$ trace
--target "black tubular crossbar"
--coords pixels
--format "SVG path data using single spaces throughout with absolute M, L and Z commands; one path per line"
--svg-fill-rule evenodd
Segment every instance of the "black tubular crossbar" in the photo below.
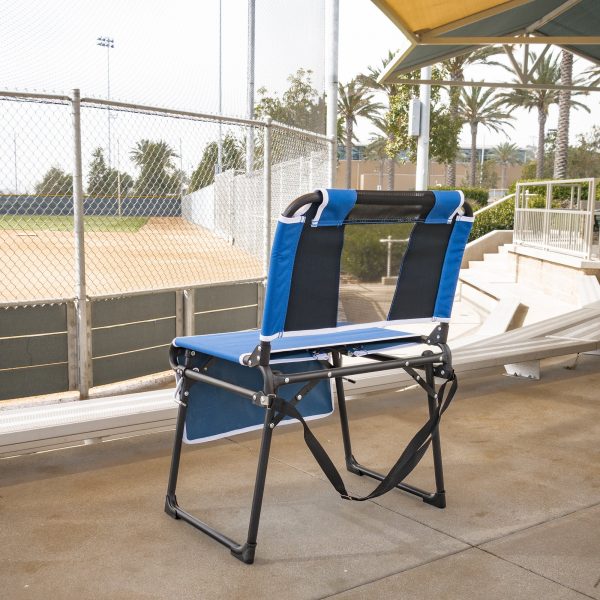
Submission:
M 365 219 L 372 214 L 361 208 L 375 208 L 374 215 L 382 215 L 377 209 L 394 209 L 401 214 L 410 214 L 410 208 L 416 219 L 426 210 L 430 209 L 434 202 L 434 195 L 432 191 L 418 192 L 401 192 L 357 190 L 356 205 L 349 216 L 349 221 L 353 221 L 353 213 L 358 220 L 362 215 Z M 321 192 L 311 192 L 298 198 L 288 205 L 282 214 L 286 217 L 291 217 L 300 209 L 309 204 L 320 204 L 322 200 Z M 473 217 L 472 207 L 466 202 L 462 206 L 464 216 Z
M 257 369 L 260 389 L 252 389 L 209 375 L 206 361 L 202 362 L 193 350 L 172 346 L 168 359 L 177 376 L 179 407 L 164 511 L 173 518 L 183 520 L 229 549 L 234 557 L 249 565 L 254 562 L 272 435 L 278 423 L 286 416 L 298 419 L 304 428 L 304 439 L 326 476 L 343 498 L 357 501 L 368 500 L 394 488 L 408 493 L 437 508 L 444 508 L 446 504 L 439 425 L 440 414 L 448 407 L 456 388 L 451 354 L 447 345 L 448 327 L 447 323 L 437 323 L 430 335 L 396 339 L 398 343 L 417 343 L 429 348 L 420 355 L 401 358 L 378 351 L 368 355 L 369 363 L 342 363 L 342 356 L 352 357 L 355 348 L 341 344 L 319 348 L 318 354 L 327 353 L 332 361 L 314 360 L 326 367 L 318 370 L 312 367 L 300 372 L 280 372 L 281 367 L 272 359 L 286 356 L 274 354 L 270 341 L 261 341 L 245 360 L 243 369 Z M 265 410 L 247 533 L 244 543 L 238 542 L 178 506 L 176 491 L 190 390 L 197 383 L 206 384 L 236 395 Z M 353 454 L 344 385 L 344 380 L 354 375 L 399 370 L 409 375 L 427 394 L 429 420 L 413 438 L 389 473 L 385 475 L 360 464 Z M 380 483 L 370 496 L 356 497 L 347 492 L 336 468 L 307 426 L 304 419 L 295 407 L 305 393 L 323 380 L 333 380 L 335 384 L 346 468 L 351 473 L 372 478 Z M 402 192 L 358 191 L 355 204 L 343 223 L 415 221 L 417 227 L 425 227 L 424 218 L 435 204 L 434 192 Z M 427 491 L 404 482 L 405 477 L 416 465 L 430 446 L 433 457 L 435 490 Z M 283 213 L 283 217 L 291 217 L 304 208 L 303 213 L 314 215 L 316 205 L 322 202 L 321 192 L 314 192 L 300 197 L 292 202 Z M 291 401 L 279 396 L 279 388 L 298 383 L 305 384 Z M 473 211 L 467 203 L 462 206 L 463 216 L 470 217 Z M 436 388 L 436 377 L 447 380 Z

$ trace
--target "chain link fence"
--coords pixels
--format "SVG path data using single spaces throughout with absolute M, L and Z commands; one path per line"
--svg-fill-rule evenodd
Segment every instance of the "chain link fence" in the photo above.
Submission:
M 269 246 L 277 215 L 295 196 L 329 184 L 331 169 L 331 143 L 323 136 L 281 125 L 85 98 L 81 100 L 79 120 L 73 118 L 71 97 L 1 92 L 0 97 L 0 191 L 0 273 L 3 283 L 0 299 L 5 305 L 75 298 L 77 289 L 73 183 L 75 150 L 74 131 L 80 127 L 84 226 L 84 244 L 79 250 L 84 256 L 87 297 L 106 297 L 148 290 L 174 289 L 264 276 Z

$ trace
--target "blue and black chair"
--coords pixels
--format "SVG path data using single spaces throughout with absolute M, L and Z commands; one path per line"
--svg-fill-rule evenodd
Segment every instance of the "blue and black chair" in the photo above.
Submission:
M 365 501 L 397 488 L 421 498 L 425 502 L 442 509 L 446 506 L 439 429 L 440 418 L 455 394 L 457 382 L 447 341 L 448 329 L 461 261 L 474 217 L 461 192 L 449 191 L 401 192 L 326 190 L 305 195 L 293 201 L 279 218 L 272 249 L 261 329 L 175 338 L 170 351 L 170 363 L 176 374 L 179 407 L 165 509 L 170 516 L 186 521 L 229 548 L 234 556 L 246 563 L 253 563 L 272 435 L 277 424 L 299 421 L 303 428 L 305 442 L 330 482 L 344 500 Z M 254 429 L 263 429 L 247 539 L 240 544 L 179 507 L 175 495 L 182 444 L 216 439 Z M 344 379 L 359 374 L 395 370 L 405 371 L 424 391 L 428 399 L 429 419 L 412 439 L 386 476 L 363 466 L 353 456 L 344 392 Z M 413 223 L 412 231 L 400 265 L 397 283 L 386 320 L 367 323 L 340 322 L 339 305 L 341 260 L 345 233 L 351 225 Z M 347 470 L 380 481 L 372 493 L 361 497 L 350 494 L 334 464 L 310 430 L 306 421 L 333 413 L 332 380 L 335 384 Z M 431 445 L 433 454 L 436 491 L 428 492 L 403 482 Z M 414 323 L 430 324 L 423 335 L 414 333 Z M 359 356 L 370 360 L 350 360 Z M 437 388 L 436 379 L 444 381 Z

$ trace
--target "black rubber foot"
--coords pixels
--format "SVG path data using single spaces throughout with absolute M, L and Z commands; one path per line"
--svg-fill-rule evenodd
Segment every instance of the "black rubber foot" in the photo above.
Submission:
M 254 560 L 256 547 L 256 543 L 252 544 L 246 543 L 239 549 L 231 548 L 231 554 L 239 560 L 247 564 L 253 564 Z
M 175 495 L 167 495 L 165 501 L 165 505 L 164 509 L 166 514 L 175 519 L 179 519 L 180 518 L 176 512 L 177 502 Z
M 433 497 L 427 498 L 423 498 L 423 501 L 426 503 L 441 509 L 445 509 L 446 505 L 445 491 L 435 493 Z

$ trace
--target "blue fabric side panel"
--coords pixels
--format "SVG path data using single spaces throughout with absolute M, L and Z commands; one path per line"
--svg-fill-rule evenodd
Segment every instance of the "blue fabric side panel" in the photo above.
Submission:
M 447 223 L 451 216 L 461 204 L 462 197 L 458 191 L 441 190 L 439 191 L 433 191 L 435 198 L 435 202 L 434 206 L 427 216 L 425 220 L 426 223 Z
M 357 195 L 356 190 L 336 189 L 327 189 L 328 203 L 318 217 L 318 221 L 313 220 L 311 224 L 313 227 L 322 226 L 341 226 L 356 203 Z
M 265 336 L 276 335 L 284 330 L 295 257 L 298 244 L 303 228 L 303 222 L 293 223 L 286 223 L 278 222 L 273 244 L 271 255 L 261 333 Z
M 450 318 L 455 294 L 458 277 L 464 251 L 472 225 L 472 221 L 462 220 L 457 219 L 454 225 L 447 248 L 441 274 L 437 298 L 434 310 L 434 317 L 445 318 Z
M 265 409 L 254 405 L 248 400 L 226 390 L 201 382 L 196 382 L 190 390 L 186 419 L 186 437 L 188 441 L 195 441 L 263 424 L 265 415 Z M 259 371 L 226 361 L 216 361 L 208 367 L 208 375 L 253 390 L 260 390 L 263 384 L 262 376 Z M 330 414 L 333 409 L 330 384 L 329 380 L 322 380 L 296 406 L 304 417 Z M 317 361 L 303 362 L 277 365 L 277 369 L 286 373 L 294 373 L 302 371 L 317 370 L 323 368 Z M 301 383 L 280 386 L 278 393 L 286 399 L 291 399 L 306 383 Z M 210 358 L 202 354 L 194 364 L 201 368 Z

